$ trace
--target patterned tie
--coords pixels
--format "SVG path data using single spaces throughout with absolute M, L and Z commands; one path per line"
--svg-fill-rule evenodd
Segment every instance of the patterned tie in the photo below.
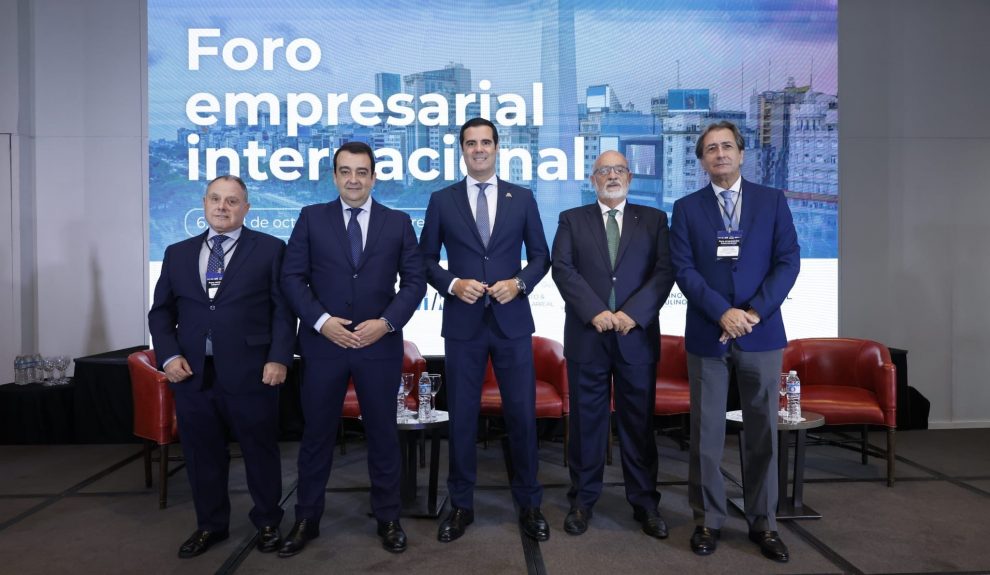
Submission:
M 224 251 L 222 244 L 229 238 L 224 235 L 220 234 L 211 238 L 213 243 L 208 260 L 207 270 L 207 275 L 215 275 L 223 273 L 224 265 Z
M 488 183 L 477 183 L 479 190 L 477 198 L 476 217 L 476 222 L 477 228 L 482 240 L 483 244 L 487 247 L 490 237 L 490 231 L 488 205 L 485 192 L 486 188 L 491 185 Z
M 362 241 L 362 231 L 357 218 L 363 208 L 347 208 L 351 215 L 347 227 L 347 233 L 350 244 L 351 259 L 354 266 L 357 267 L 363 250 Z
M 610 262 L 614 271 L 620 237 L 620 232 L 616 217 L 619 210 L 615 209 L 608 210 L 608 218 L 606 224 L 606 233 Z M 611 311 L 615 311 L 616 307 L 614 283 L 609 298 L 609 307 Z
M 732 219 L 734 215 L 734 202 L 733 197 L 734 193 L 730 190 L 725 190 L 720 193 L 724 201 L 724 212 L 722 215 L 727 231 L 733 228 L 732 223 Z

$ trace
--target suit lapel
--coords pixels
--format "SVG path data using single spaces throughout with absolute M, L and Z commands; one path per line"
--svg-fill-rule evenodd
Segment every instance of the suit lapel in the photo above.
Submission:
M 334 239 L 344 252 L 344 258 L 353 268 L 354 266 L 349 255 L 350 245 L 345 226 L 341 202 L 340 198 L 332 201 L 326 205 L 328 222 L 332 235 Z
M 370 209 L 367 237 L 360 261 L 357 267 L 359 269 L 363 266 L 367 259 L 366 255 L 371 251 L 379 238 L 384 227 L 385 217 L 385 208 L 376 201 L 372 200 L 371 211 Z
M 454 186 L 454 202 L 464 219 L 467 226 L 473 234 L 483 252 L 485 247 L 477 228 L 476 221 L 471 211 L 467 195 L 468 194 L 466 177 Z M 488 241 L 491 242 L 491 236 Z
M 592 239 L 592 243 L 597 247 L 604 264 L 603 268 L 611 270 L 612 267 L 608 251 L 607 239 L 604 224 L 603 217 L 600 211 L 600 207 L 597 202 L 593 204 L 589 204 L 585 212 L 585 220 L 584 224 L 590 232 Z M 581 236 L 582 230 L 575 230 L 578 235 Z
M 183 258 L 184 264 L 189 266 L 183 273 L 183 277 L 195 278 L 194 280 L 199 287 L 199 291 L 202 295 L 204 299 L 208 299 L 208 294 L 204 286 L 203 278 L 200 273 L 200 253 L 208 235 L 208 231 L 201 234 L 197 237 L 197 242 L 190 244 L 188 257 Z
M 718 202 L 715 196 L 714 190 L 710 182 L 704 190 L 705 192 L 701 198 L 702 208 L 716 232 L 721 231 L 726 231 Z
M 640 213 L 637 206 L 630 204 L 627 199 L 626 207 L 626 211 L 623 215 L 623 222 L 617 254 L 615 268 L 618 268 L 624 254 L 631 242 L 631 238 L 636 232 L 639 222 Z
M 229 262 L 224 269 L 223 277 L 214 299 L 218 298 L 225 292 L 225 288 L 232 280 L 239 270 L 245 266 L 250 256 L 256 245 L 257 237 L 252 231 L 246 227 L 242 227 L 241 233 L 239 239 Z
M 505 221 L 511 221 L 512 216 L 506 213 L 513 208 L 514 204 L 509 184 L 498 178 L 497 191 L 495 219 L 492 232 L 488 242 L 490 246 L 495 240 L 500 230 L 506 226 Z
M 753 228 L 752 224 L 759 209 L 758 204 L 759 200 L 761 199 L 752 186 L 750 186 L 746 180 L 742 180 L 740 190 L 740 199 L 745 189 L 746 193 L 746 197 L 741 206 L 740 221 L 740 229 L 744 235 Z

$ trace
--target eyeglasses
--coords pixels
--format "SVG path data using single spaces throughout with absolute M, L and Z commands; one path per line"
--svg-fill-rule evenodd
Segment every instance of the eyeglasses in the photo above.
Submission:
M 593 173 L 598 176 L 607 176 L 610 172 L 614 172 L 617 176 L 621 176 L 626 175 L 629 171 L 628 167 L 622 166 L 605 166 L 595 169 Z

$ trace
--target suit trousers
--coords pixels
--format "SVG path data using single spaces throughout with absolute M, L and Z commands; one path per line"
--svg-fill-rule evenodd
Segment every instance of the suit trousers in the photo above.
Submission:
M 348 382 L 353 377 L 368 445 L 367 462 L 371 486 L 370 501 L 372 512 L 379 521 L 397 520 L 401 511 L 400 482 L 401 460 L 396 423 L 396 395 L 401 377 L 402 357 L 370 359 L 352 350 L 347 350 L 343 355 L 333 358 L 303 357 L 303 378 L 300 392 L 305 424 L 298 459 L 298 479 L 296 519 L 320 520 L 324 511 L 326 486 L 331 473 L 337 432 Z
M 778 389 L 783 350 L 744 352 L 734 342 L 722 357 L 703 357 L 687 353 L 687 360 L 690 385 L 690 410 L 691 426 L 689 480 L 689 500 L 696 523 L 711 528 L 721 528 L 727 517 L 727 503 L 723 476 L 720 470 L 725 438 L 727 397 L 731 371 L 736 374 L 743 416 L 743 426 L 746 437 L 746 450 L 743 454 L 745 513 L 750 530 L 777 530 L 775 514 L 778 501 L 777 459 L 778 455 L 777 435 Z
M 475 336 L 467 340 L 445 339 L 445 359 L 450 426 L 448 490 L 454 507 L 473 509 L 473 493 L 477 475 L 477 428 L 480 409 L 481 389 L 490 356 L 502 399 L 503 413 L 507 428 L 512 467 L 511 492 L 520 508 L 539 507 L 542 499 L 542 488 L 537 479 L 538 460 L 535 409 L 535 377 L 531 335 L 508 339 L 498 327 L 490 309 L 485 311 L 485 319 Z
M 266 387 L 258 380 L 258 393 L 226 394 L 213 385 L 216 372 L 211 358 L 206 360 L 201 389 L 184 388 L 174 394 L 183 454 L 197 516 L 198 530 L 225 531 L 229 527 L 230 505 L 228 492 L 229 460 L 228 435 L 232 435 L 239 442 L 245 465 L 247 485 L 254 504 L 248 516 L 257 528 L 279 525 L 284 513 L 279 504 L 281 495 L 281 463 L 278 442 L 278 389 Z
M 610 409 L 610 394 L 614 392 L 623 474 L 627 501 L 634 506 L 655 509 L 659 503 L 660 495 L 656 487 L 658 456 L 652 425 L 656 391 L 656 363 L 628 364 L 622 361 L 617 343 L 618 333 L 608 332 L 601 335 L 601 350 L 585 362 L 567 361 L 570 390 L 570 424 L 569 455 L 571 486 L 567 496 L 572 506 L 589 509 L 596 503 L 602 492 Z

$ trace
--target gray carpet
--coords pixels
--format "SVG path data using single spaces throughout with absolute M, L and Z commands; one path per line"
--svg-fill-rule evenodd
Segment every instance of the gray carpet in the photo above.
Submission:
M 445 545 L 436 541 L 437 520 L 403 519 L 411 543 L 406 553 L 397 556 L 381 550 L 368 509 L 366 451 L 360 438 L 349 440 L 347 455 L 336 455 L 320 536 L 296 557 L 285 559 L 258 553 L 250 544 L 254 532 L 246 517 L 250 506 L 241 459 L 233 459 L 231 473 L 232 537 L 196 559 L 178 560 L 176 549 L 196 526 L 184 469 L 171 477 L 168 509 L 157 510 L 157 486 L 145 490 L 138 445 L 0 446 L 0 573 L 184 573 L 308 573 L 501 574 L 550 573 L 584 574 L 621 573 L 782 573 L 825 574 L 990 573 L 990 429 L 898 432 L 897 484 L 885 487 L 885 462 L 875 457 L 862 466 L 857 452 L 835 445 L 810 446 L 807 451 L 805 501 L 825 516 L 821 520 L 781 521 L 779 530 L 791 553 L 791 562 L 781 565 L 765 559 L 746 537 L 746 524 L 739 514 L 729 518 L 716 553 L 708 557 L 693 556 L 687 543 L 694 526 L 686 498 L 687 454 L 670 438 L 660 436 L 662 511 L 670 527 L 670 538 L 661 542 L 641 534 L 624 497 L 617 449 L 615 465 L 606 468 L 606 487 L 586 535 L 570 537 L 561 528 L 566 511 L 567 470 L 561 464 L 562 444 L 542 443 L 540 477 L 545 486 L 544 512 L 551 524 L 551 540 L 538 544 L 521 537 L 508 488 L 504 446 L 496 440 L 485 450 L 479 442 L 479 472 L 475 522 L 461 540 Z M 283 443 L 282 450 L 286 516 L 282 526 L 286 532 L 293 521 L 296 443 Z M 722 467 L 731 479 L 740 476 L 735 438 L 729 436 Z M 870 444 L 884 447 L 883 433 L 874 433 Z M 730 482 L 731 497 L 742 491 Z M 441 462 L 441 481 L 445 475 L 446 461 Z

